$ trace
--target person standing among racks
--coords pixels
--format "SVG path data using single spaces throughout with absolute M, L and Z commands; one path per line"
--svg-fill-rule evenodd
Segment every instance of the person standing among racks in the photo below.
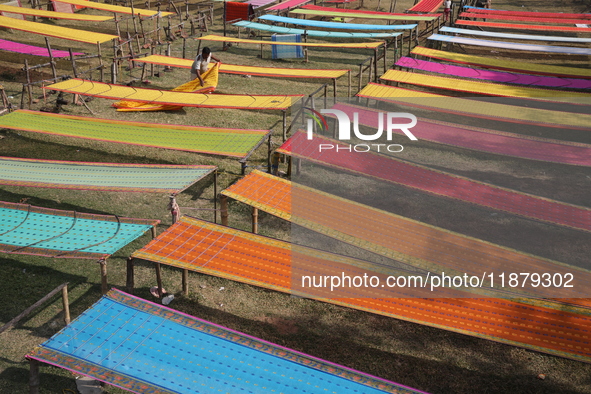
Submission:
M 191 74 L 192 80 L 198 78 L 202 86 L 204 86 L 204 82 L 201 75 L 207 71 L 209 63 L 213 60 L 220 63 L 220 60 L 213 56 L 209 47 L 203 47 L 201 54 L 198 54 L 193 63 L 191 67 Z

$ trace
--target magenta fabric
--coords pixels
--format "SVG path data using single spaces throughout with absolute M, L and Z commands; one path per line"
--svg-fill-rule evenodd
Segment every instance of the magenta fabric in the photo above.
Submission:
M 493 82 L 516 84 L 533 86 L 563 88 L 584 89 L 591 89 L 591 80 L 571 78 L 544 76 L 495 71 L 486 70 L 460 66 L 444 64 L 436 62 L 420 60 L 407 57 L 401 57 L 395 65 L 404 67 L 453 76 L 478 79 Z
M 47 48 L 28 45 L 2 39 L 0 39 L 0 50 L 38 56 L 49 57 L 49 53 Z M 54 58 L 69 57 L 69 52 L 61 50 L 52 50 L 52 54 Z M 83 55 L 84 53 L 73 52 L 74 55 Z

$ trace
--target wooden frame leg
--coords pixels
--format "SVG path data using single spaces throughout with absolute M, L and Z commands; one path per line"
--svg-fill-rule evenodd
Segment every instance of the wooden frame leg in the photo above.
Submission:
M 126 285 L 127 291 L 131 294 L 133 294 L 134 288 L 134 263 L 133 258 L 129 257 L 127 260 L 127 268 Z
M 156 273 L 157 285 L 158 289 L 157 289 L 159 297 L 162 297 L 163 295 L 163 290 L 161 272 L 161 266 L 159 263 L 155 263 L 155 269 Z
M 29 359 L 30 370 L 29 381 L 29 394 L 39 394 L 40 379 L 39 376 L 39 361 L 33 359 Z
M 188 269 L 183 269 L 182 274 L 182 291 L 184 296 L 188 296 L 189 292 L 188 279 L 189 273 Z
M 98 262 L 100 266 L 101 276 L 101 288 L 102 294 L 106 294 L 108 291 L 107 270 L 107 263 L 106 259 L 102 259 L 98 261 Z

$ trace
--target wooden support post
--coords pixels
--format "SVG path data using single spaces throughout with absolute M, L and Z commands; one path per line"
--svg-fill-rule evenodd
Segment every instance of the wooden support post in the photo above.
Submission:
M 97 42 L 98 52 L 98 57 L 100 69 L 100 82 L 104 82 L 104 65 L 102 56 L 102 52 L 100 42 Z
M 263 44 L 261 44 L 260 47 L 260 57 L 262 60 L 263 56 Z
M 141 81 L 144 81 L 145 79 L 145 75 L 147 63 L 143 63 L 142 66 L 142 70 L 140 78 Z
M 283 142 L 285 142 L 287 138 L 287 119 L 286 110 L 282 110 L 283 116 L 282 120 L 283 132 Z
M 111 65 L 111 82 L 112 84 L 116 84 L 117 82 L 117 62 L 114 58 L 113 61 Z
M 186 39 L 187 38 L 183 37 L 183 41 L 182 54 L 182 58 L 185 59 L 186 57 Z
M 258 209 L 254 207 L 252 209 L 252 233 L 257 234 L 258 234 Z
M 37 7 L 37 1 L 35 0 L 30 0 L 31 7 L 32 9 L 36 9 Z M 33 16 L 33 20 L 34 22 L 38 22 L 38 18 L 37 16 Z M 20 3 L 19 1 L 19 5 L 20 7 Z
M 170 18 L 168 18 L 167 21 L 167 28 L 164 28 L 165 33 L 165 39 L 168 40 L 172 40 L 174 39 L 174 35 L 172 29 Z M 160 44 L 160 42 L 158 39 L 158 44 Z
M 151 232 L 153 240 L 155 237 L 156 239 L 157 234 L 157 230 L 156 226 L 152 226 L 151 228 Z
M 188 269 L 183 269 L 182 274 L 182 293 L 184 296 L 188 296 L 189 294 L 188 277 L 188 273 L 189 273 Z
M 32 103 L 31 79 L 31 77 L 27 59 L 24 60 L 25 66 L 26 78 L 27 82 L 26 89 L 28 97 L 28 109 L 31 109 Z
M 118 15 L 117 13 L 114 13 L 114 18 L 116 30 L 118 37 L 121 38 L 121 33 L 119 24 Z
M 362 76 L 363 68 L 363 64 L 360 64 L 359 66 L 358 83 L 358 93 L 361 89 L 362 83 Z
M 171 57 L 171 43 L 169 42 L 168 41 L 166 51 L 166 55 L 167 57 Z M 164 71 L 170 71 L 173 69 L 169 66 L 165 66 L 164 69 Z
M 387 42 L 384 43 L 383 58 L 383 72 L 385 73 L 387 70 Z
M 146 44 L 147 39 L 145 33 L 143 23 L 143 21 L 140 15 L 138 15 L 139 19 L 141 35 L 143 39 L 143 43 Z M 138 51 L 139 53 L 139 50 Z
M 21 95 L 20 109 L 24 109 L 25 104 L 26 88 L 26 84 L 23 84 L 22 88 Z
M 160 263 L 155 263 L 155 267 L 157 284 L 157 288 L 158 296 L 161 297 L 163 296 L 163 290 L 161 272 L 161 267 Z
M 333 78 L 333 96 L 336 100 L 337 96 L 337 79 L 335 78 Z
M 374 82 L 377 82 L 378 80 L 378 72 L 377 68 L 378 60 L 378 48 L 375 48 L 374 51 L 374 61 L 373 68 L 374 78 Z M 371 78 L 370 79 L 371 81 Z
M 64 321 L 65 325 L 66 325 L 70 324 L 71 320 L 70 316 L 69 303 L 68 289 L 67 284 L 62 289 L 62 301 L 64 312 Z
M 351 70 L 348 70 L 347 74 L 348 76 L 348 97 L 351 97 L 352 81 L 352 75 Z
M 150 65 L 150 76 L 153 78 L 155 75 L 154 69 L 154 65 L 152 62 Z M 152 46 L 151 49 L 151 55 L 154 55 L 155 53 L 155 47 Z
M 76 64 L 72 49 L 70 47 L 69 49 L 69 53 L 72 66 L 73 73 L 75 78 L 78 78 L 78 76 Z M 79 95 L 74 93 L 73 104 L 75 104 L 77 103 L 79 99 Z
M 393 13 L 394 13 L 395 8 L 397 3 L 397 0 L 392 0 L 390 7 L 390 11 L 388 12 Z
M 127 260 L 127 267 L 126 284 L 127 293 L 133 294 L 135 284 L 134 281 L 134 259 L 130 256 Z
M 279 167 L 281 156 L 282 155 L 278 152 L 274 152 L 272 157 L 271 174 L 277 176 L 279 173 Z
M 221 224 L 225 226 L 228 226 L 228 201 L 227 196 L 220 194 L 219 199 L 220 197 L 220 202 L 221 220 Z
M 4 90 L 5 89 L 0 89 L 0 92 L 2 96 L 2 103 L 4 108 L 7 109 L 9 108 L 9 103 L 8 98 Z
M 154 32 L 156 35 L 156 41 L 159 45 L 160 43 L 160 18 L 156 16 L 152 18 L 152 37 L 154 36 Z M 160 12 L 160 3 L 158 3 L 158 12 Z
M 70 61 L 72 64 L 72 73 L 74 73 L 74 78 L 78 78 L 78 70 L 76 67 L 76 59 L 74 59 L 74 53 L 72 52 L 72 48 L 68 48 L 68 50 L 70 53 Z
M 127 41 L 129 52 L 131 56 L 131 58 L 132 59 L 135 57 L 132 45 L 132 41 L 133 41 L 131 36 L 128 32 L 127 34 Z M 131 60 L 130 64 L 130 71 L 131 73 L 131 69 L 136 66 L 135 65 L 132 60 Z M 139 44 L 138 42 L 138 46 L 139 48 Z
M 271 173 L 271 162 L 272 142 L 272 130 L 269 134 L 267 141 L 267 167 L 268 173 Z
M 292 170 L 293 157 L 289 156 L 287 159 L 287 168 L 286 175 L 289 179 L 290 176 L 291 178 Z
M 217 200 L 216 196 L 218 195 L 217 189 L 218 191 L 218 173 L 216 168 L 214 171 L 213 177 L 214 175 L 214 196 L 213 200 L 214 204 L 214 209 L 213 214 L 214 212 L 214 223 L 217 223 Z
M 107 271 L 107 264 L 106 259 L 100 259 L 98 262 L 100 266 L 101 278 L 101 286 L 102 294 L 106 294 L 108 292 Z
M 138 33 L 136 18 L 136 13 L 135 13 L 133 1 L 131 1 L 131 7 L 132 17 L 134 29 L 134 34 L 137 35 Z
M 50 47 L 49 41 L 47 37 L 45 37 L 45 41 L 49 56 L 50 64 L 52 71 L 52 75 L 55 81 L 56 79 L 57 81 L 57 73 L 53 55 L 52 52 L 51 45 Z
M 29 394 L 39 394 L 40 379 L 39 376 L 39 361 L 33 359 L 29 359 L 30 370 L 29 381 Z

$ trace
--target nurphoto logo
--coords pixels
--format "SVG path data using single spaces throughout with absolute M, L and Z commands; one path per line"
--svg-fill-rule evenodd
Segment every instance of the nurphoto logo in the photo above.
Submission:
M 375 141 L 381 139 L 385 129 L 387 141 L 392 141 L 393 130 L 401 130 L 410 140 L 414 141 L 418 140 L 409 129 L 413 128 L 417 123 L 417 119 L 413 114 L 396 112 L 377 112 L 378 122 L 378 128 L 374 134 L 364 134 L 359 131 L 359 112 L 353 112 L 353 120 L 352 122 L 348 114 L 340 110 L 334 109 L 321 109 L 320 112 L 307 107 L 304 108 L 310 111 L 309 118 L 307 118 L 307 140 L 313 140 L 314 122 L 322 132 L 328 131 L 329 127 L 327 122 L 323 114 L 329 114 L 334 116 L 337 121 L 337 131 L 338 140 L 343 141 L 350 141 L 352 137 L 351 129 L 356 138 L 363 141 Z M 371 150 L 382 151 L 386 151 L 395 153 L 402 152 L 403 146 L 399 144 L 369 143 L 364 143 L 360 144 L 347 145 L 325 144 L 319 144 L 319 151 L 328 150 L 338 151 L 343 150 L 359 152 L 367 152 Z M 406 123 L 398 123 L 402 120 L 406 120 Z

